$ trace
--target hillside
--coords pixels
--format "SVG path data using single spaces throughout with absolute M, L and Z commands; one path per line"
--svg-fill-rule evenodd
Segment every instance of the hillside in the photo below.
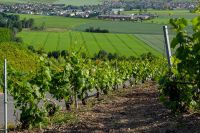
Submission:
M 36 60 L 37 57 L 32 53 L 21 47 L 20 44 L 8 42 L 3 42 L 5 43 L 0 43 L 0 71 L 3 72 L 4 58 L 8 59 L 7 60 L 7 63 L 8 67 L 11 67 L 15 69 L 15 70 L 19 70 L 27 72 L 34 71 L 36 70 L 37 63 Z M 2 80 L 3 78 L 1 76 L 3 76 L 4 75 L 0 75 L 0 81 L 0 85 L 1 86 L 3 82 Z M 0 86 L 0 92 L 2 91 L 2 89 Z
M 22 47 L 21 48 L 20 44 L 8 42 L 4 42 L 6 43 L 0 43 L 0 67 L 1 65 L 0 70 L 2 69 L 4 57 L 5 58 L 8 60 L 8 66 L 9 66 L 17 70 L 28 71 L 32 71 L 36 70 L 36 64 L 37 66 L 36 59 L 37 57 L 32 53 L 28 51 Z

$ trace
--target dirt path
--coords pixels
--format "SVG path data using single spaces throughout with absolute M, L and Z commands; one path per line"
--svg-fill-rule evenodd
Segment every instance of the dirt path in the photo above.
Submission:
M 45 132 L 71 132 L 78 133 L 76 132 L 91 133 L 125 133 L 129 132 L 134 133 L 200 133 L 200 114 L 194 114 L 192 115 L 186 114 L 182 117 L 175 117 L 159 102 L 158 97 L 157 86 L 153 83 L 145 83 L 147 84 L 139 85 L 130 89 L 124 89 L 117 91 L 113 94 L 109 94 L 108 96 L 102 96 L 101 100 L 97 100 L 91 99 L 89 103 L 94 106 L 81 109 L 78 113 L 79 122 L 75 125 L 62 125 L 50 130 Z
M 200 133 L 200 115 L 194 114 L 192 115 L 186 114 L 182 117 L 176 118 L 159 102 L 158 97 L 157 86 L 153 83 L 149 83 L 137 86 L 131 89 L 121 90 L 115 93 L 108 96 L 104 96 L 101 101 L 94 102 L 95 106 L 85 111 L 80 111 L 78 114 L 79 120 L 78 124 L 69 126 L 61 126 L 58 128 L 51 131 L 52 132 L 82 132 L 86 133 L 93 132 L 97 133 L 106 132 L 114 133 L 115 132 L 123 132 L 150 133 L 148 132 L 157 133 Z

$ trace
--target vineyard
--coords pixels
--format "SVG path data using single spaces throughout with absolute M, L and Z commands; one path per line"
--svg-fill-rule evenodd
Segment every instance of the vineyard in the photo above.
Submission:
M 11 36 L 11 31 L 7 29 L 1 28 L 0 29 L 0 42 L 10 41 L 12 37 Z
M 174 101 L 166 98 L 169 92 L 175 92 L 172 90 L 168 91 L 169 86 L 173 85 L 175 81 L 170 81 L 169 76 L 166 60 L 161 58 L 158 58 L 150 54 L 144 54 L 138 58 L 125 60 L 117 59 L 113 60 L 97 59 L 93 59 L 78 52 L 71 52 L 70 54 L 61 56 L 57 59 L 53 58 L 48 58 L 45 53 L 39 54 L 31 66 L 36 68 L 35 71 L 27 71 L 23 65 L 30 61 L 25 58 L 17 61 L 13 64 L 14 59 L 8 57 L 8 87 L 9 93 L 14 99 L 14 105 L 16 110 L 20 110 L 20 118 L 19 120 L 20 124 L 18 128 L 22 129 L 33 128 L 33 127 L 44 128 L 53 122 L 57 113 L 60 112 L 61 106 L 55 102 L 56 100 L 65 102 L 65 111 L 61 111 L 63 115 L 66 115 L 67 110 L 77 110 L 88 104 L 88 98 L 94 95 L 97 99 L 102 95 L 106 95 L 113 91 L 119 90 L 149 81 L 153 81 L 160 82 L 161 87 L 159 88 L 161 95 L 160 99 L 175 113 L 184 111 L 182 107 L 188 107 L 189 104 L 194 110 L 198 109 L 199 104 L 193 104 L 199 99 L 193 98 L 191 102 L 183 101 L 183 103 L 187 103 L 183 106 L 173 104 L 178 100 L 182 100 L 184 95 Z M 170 93 L 169 97 L 176 97 L 175 93 Z M 173 72 L 178 71 L 174 67 Z M 49 94 L 53 97 L 49 100 Z M 0 82 L 2 87 L 4 85 Z M 79 104 L 81 100 L 82 105 Z M 22 69 L 19 69 L 20 65 Z
M 97 97 L 102 94 L 106 94 L 112 90 L 118 89 L 118 86 L 124 85 L 125 81 L 129 81 L 131 85 L 148 80 L 158 80 L 162 74 L 165 68 L 165 63 L 163 63 L 163 60 L 153 57 L 149 56 L 144 56 L 138 59 L 125 61 L 125 60 L 120 61 L 120 60 L 105 61 L 101 60 L 92 60 L 89 58 L 83 58 L 79 53 L 73 52 L 68 56 L 64 57 L 60 57 L 58 60 L 53 58 L 49 59 L 44 56 L 40 56 L 37 60 L 37 67 L 36 72 L 28 72 L 21 70 L 22 71 L 13 69 L 11 65 L 9 65 L 8 74 L 8 84 L 9 92 L 13 97 L 15 101 L 15 108 L 21 111 L 20 118 L 21 128 L 29 128 L 33 126 L 38 127 L 42 123 L 44 124 L 49 122 L 49 117 L 53 115 L 59 107 L 51 100 L 46 97 L 49 92 L 55 99 L 59 100 L 64 100 L 66 105 L 66 109 L 70 110 L 73 102 L 76 108 L 78 108 L 78 99 L 80 99 L 84 105 L 88 102 L 85 101 L 91 92 L 96 92 Z M 22 64 L 26 62 L 26 60 L 22 60 L 17 63 Z M 41 101 L 43 101 L 42 108 L 41 105 Z
M 166 17 L 174 14 L 168 14 L 164 11 L 158 11 L 163 18 L 155 23 L 147 22 L 142 23 L 105 21 L 89 19 L 79 19 L 59 17 L 41 16 L 33 16 L 36 20 L 35 26 L 40 26 L 44 23 L 45 25 L 43 31 L 35 31 L 31 29 L 25 29 L 17 34 L 16 38 L 20 40 L 22 38 L 21 43 L 14 42 L 10 29 L 0 29 L 0 69 L 3 72 L 4 58 L 7 58 L 7 72 L 0 75 L 0 92 L 3 92 L 3 88 L 8 88 L 8 93 L 12 100 L 10 100 L 14 106 L 14 116 L 19 115 L 15 127 L 10 126 L 9 131 L 18 132 L 29 132 L 29 130 L 35 132 L 90 132 L 94 131 L 109 132 L 157 132 L 174 133 L 191 132 L 198 133 L 200 130 L 200 43 L 199 35 L 200 31 L 200 16 L 194 15 L 192 21 L 187 12 L 188 18 L 172 18 L 169 22 L 171 26 L 169 31 L 170 35 L 171 46 L 173 54 L 170 58 L 168 65 L 163 53 L 165 49 L 163 45 L 162 31 L 160 23 L 165 23 Z M 91 26 L 102 29 L 106 28 L 110 33 L 101 33 L 83 32 Z M 77 122 L 68 124 L 68 120 L 73 120 Z M 182 11 L 178 12 L 174 16 L 181 15 Z M 4 80 L 4 75 L 8 76 L 5 83 Z M 3 97 L 3 93 L 0 93 L 0 101 Z

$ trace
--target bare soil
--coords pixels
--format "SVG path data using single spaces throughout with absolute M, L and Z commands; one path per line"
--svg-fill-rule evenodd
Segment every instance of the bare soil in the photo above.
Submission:
M 176 117 L 159 101 L 158 87 L 155 83 L 151 82 L 140 85 L 138 85 L 132 88 L 119 90 L 113 93 L 102 97 L 98 100 L 94 100 L 90 101 L 89 100 L 90 106 L 85 107 L 81 107 L 82 109 L 78 111 L 77 116 L 79 120 L 78 124 L 72 125 L 61 125 L 54 128 L 50 130 L 46 130 L 46 132 L 56 132 L 93 133 L 155 133 L 200 133 L 200 114 L 196 113 L 191 114 L 191 113 L 186 114 Z
M 174 116 L 159 100 L 158 86 L 154 82 L 149 82 L 144 84 L 135 86 L 136 87 L 125 89 L 121 89 L 104 96 L 102 96 L 98 99 L 93 98 L 89 100 L 87 106 L 81 106 L 77 113 L 78 122 L 75 124 L 66 124 L 54 125 L 48 128 L 50 129 L 32 131 L 30 132 L 35 132 L 56 133 L 60 132 L 65 133 L 200 133 L 200 113 L 191 113 L 185 114 L 178 116 Z

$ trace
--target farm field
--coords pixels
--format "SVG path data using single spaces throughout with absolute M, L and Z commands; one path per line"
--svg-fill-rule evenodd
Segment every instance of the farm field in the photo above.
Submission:
M 131 22 L 109 21 L 98 21 L 94 23 L 87 23 L 77 26 L 73 28 L 74 30 L 83 31 L 87 28 L 92 27 L 98 28 L 98 27 L 102 29 L 107 29 L 112 33 L 118 33 L 135 34 L 161 34 L 163 33 L 162 28 L 163 25 L 159 24 L 145 23 L 135 22 Z
M 81 31 L 85 31 L 86 28 L 92 27 L 96 28 L 107 29 L 112 33 L 117 33 L 136 34 L 163 34 L 163 32 L 162 28 L 163 24 L 154 23 L 148 22 L 138 22 L 118 21 L 100 20 L 93 18 L 95 19 L 89 19 L 75 18 L 71 18 L 55 16 L 51 16 L 33 15 L 28 15 L 20 14 L 20 18 L 22 19 L 27 18 L 25 19 L 33 18 L 35 21 L 35 26 L 40 26 L 45 23 L 45 27 L 48 28 L 53 28 L 59 30 L 70 30 Z M 173 34 L 171 31 L 170 34 Z
M 151 47 L 155 49 L 161 53 L 165 53 L 164 42 L 164 36 L 162 35 L 156 35 L 142 34 L 134 34 L 137 38 L 141 40 L 147 44 Z M 172 42 L 173 37 L 174 37 L 173 35 L 169 35 L 170 42 L 171 40 Z
M 45 51 L 62 50 L 78 50 L 81 48 L 87 50 L 87 53 L 91 56 L 98 52 L 100 50 L 106 50 L 107 52 L 116 53 L 120 55 L 129 56 L 134 56 L 138 57 L 140 55 L 144 53 L 151 52 L 156 55 L 161 55 L 161 53 L 152 47 L 148 45 L 139 39 L 135 36 L 130 34 L 112 34 L 92 33 L 78 32 L 74 31 L 60 32 L 34 32 L 24 31 L 18 34 L 18 36 L 22 38 L 27 45 L 32 45 L 36 48 L 44 48 Z
M 131 41 L 121 34 L 127 34 L 128 37 L 130 34 L 134 34 L 137 39 L 146 44 L 150 46 L 148 47 L 155 50 L 158 52 L 163 53 L 164 51 L 163 30 L 162 28 L 163 24 L 142 22 L 136 22 L 114 21 L 102 20 L 92 19 L 70 18 L 54 16 L 29 15 L 19 15 L 23 18 L 35 18 L 35 25 L 38 26 L 42 25 L 42 23 L 45 23 L 47 29 L 43 32 L 39 32 L 29 31 L 27 33 L 24 31 L 18 35 L 23 38 L 24 42 L 32 45 L 32 42 L 38 48 L 43 48 L 48 51 L 54 50 L 69 49 L 77 49 L 84 46 L 90 55 L 92 55 L 97 52 L 101 49 L 105 49 L 109 52 L 114 53 L 115 52 L 122 55 L 125 53 L 126 56 L 129 56 L 132 48 L 123 48 L 115 45 L 118 43 L 124 43 L 125 46 Z M 84 33 L 85 29 L 91 27 L 104 29 L 108 29 L 110 33 L 116 33 L 114 34 L 98 34 Z M 134 47 L 134 52 L 131 53 L 136 56 L 142 52 L 142 54 L 144 50 Z M 173 30 L 169 26 L 169 33 L 172 37 L 174 34 Z M 164 14 L 168 11 L 160 11 L 160 14 Z M 116 37 L 121 36 L 121 40 Z M 57 39 L 51 39 L 55 37 Z M 50 39 L 45 39 L 46 38 L 52 38 Z M 108 38 L 111 37 L 112 39 Z M 48 46 L 46 45 L 51 44 Z M 125 44 L 124 42 L 125 39 Z M 135 43 L 137 42 L 132 42 Z
M 33 18 L 35 21 L 35 26 L 40 26 L 44 23 L 47 28 L 60 28 L 68 30 L 85 31 L 85 29 L 91 27 L 104 29 L 108 29 L 109 31 L 110 32 L 115 33 L 119 33 L 138 34 L 161 34 L 162 32 L 162 26 L 164 25 L 158 24 L 147 23 L 120 21 L 111 21 L 105 20 L 91 19 L 71 18 L 55 16 L 51 16 L 33 15 L 26 15 L 22 14 L 20 15 L 21 19 L 26 18 Z
M 22 19 L 27 18 L 25 19 L 33 18 L 35 23 L 35 26 L 40 26 L 44 23 L 47 28 L 60 28 L 64 29 L 63 28 L 67 30 L 67 29 L 71 29 L 77 26 L 79 26 L 83 24 L 90 23 L 94 23 L 98 21 L 99 21 L 101 20 L 91 19 L 86 19 L 76 18 L 72 18 L 56 16 L 50 16 L 36 15 L 24 14 L 20 14 L 20 18 Z
M 164 49 L 163 48 L 163 40 L 162 42 L 163 36 L 162 24 L 149 23 L 131 22 L 110 21 L 106 20 L 89 19 L 71 18 L 52 16 L 30 15 L 21 15 L 21 18 L 35 18 L 35 25 L 38 26 L 42 25 L 42 23 L 45 23 L 47 29 L 43 32 L 25 31 L 18 35 L 21 36 L 25 43 L 33 45 L 38 48 L 43 48 L 48 51 L 54 50 L 69 49 L 77 49 L 84 46 L 90 55 L 92 55 L 97 52 L 101 49 L 105 49 L 109 52 L 114 53 L 115 52 L 119 54 L 128 56 L 132 53 L 136 56 L 142 53 L 145 49 L 137 48 L 139 47 L 130 48 L 126 46 L 126 48 L 116 46 L 116 44 L 121 43 L 125 45 L 129 44 L 129 42 L 134 43 L 139 43 L 134 40 L 130 41 L 130 37 L 128 39 L 127 36 L 133 36 L 129 34 L 135 34 L 137 39 L 140 42 L 145 43 L 149 45 L 148 47 L 159 52 L 163 53 Z M 90 27 L 105 29 L 108 29 L 110 33 L 116 33 L 114 34 L 102 34 L 92 33 L 94 34 L 89 33 L 81 32 Z M 131 49 L 134 49 L 134 52 L 131 53 Z M 170 29 L 170 34 L 173 34 Z M 120 36 L 121 40 L 117 38 Z M 51 39 L 55 37 L 57 39 Z M 50 39 L 45 39 L 46 38 L 52 38 Z M 126 34 L 128 35 L 121 35 Z M 46 45 L 51 44 L 48 46 Z

